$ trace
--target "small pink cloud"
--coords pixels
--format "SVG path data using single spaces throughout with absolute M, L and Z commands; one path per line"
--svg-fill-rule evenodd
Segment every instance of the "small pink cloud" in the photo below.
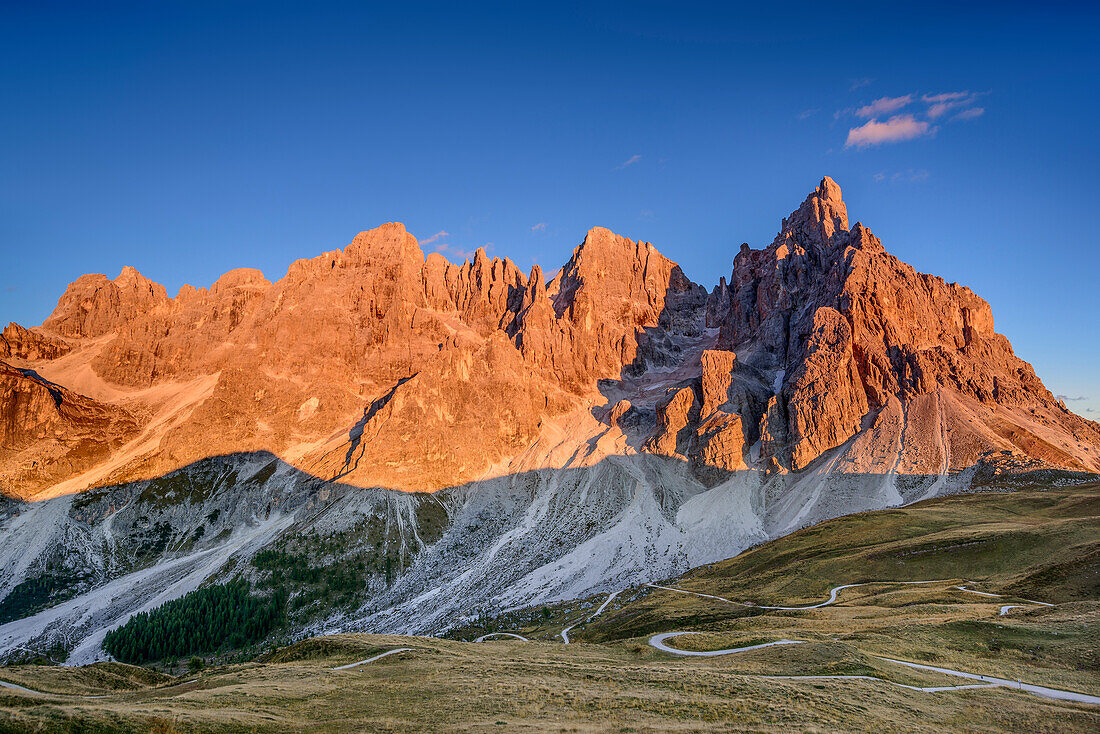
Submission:
M 435 252 L 451 256 L 458 262 L 465 260 L 473 260 L 475 254 L 473 251 L 465 250 L 447 243 L 440 242 L 434 247 Z
M 910 113 L 903 115 L 896 115 L 883 122 L 872 119 L 863 125 L 849 130 L 845 147 L 856 147 L 860 148 L 869 146 L 914 139 L 929 134 L 935 130 L 928 121 L 917 121 Z
M 895 172 L 889 175 L 884 172 L 874 174 L 873 179 L 877 182 L 883 182 L 888 180 L 890 183 L 907 182 L 922 182 L 927 180 L 930 176 L 929 170 L 921 169 L 907 169 L 909 170 Z
M 935 119 L 941 116 L 950 109 L 950 103 L 938 103 L 929 107 L 927 114 L 930 119 Z
M 420 242 L 421 245 L 428 245 L 433 243 L 445 237 L 449 236 L 448 232 L 441 230 L 435 234 L 425 239 Z
M 977 118 L 984 114 L 985 110 L 981 107 L 974 107 L 961 111 L 952 118 L 954 120 L 968 120 Z
M 897 97 L 884 97 L 874 100 L 871 104 L 861 107 L 856 110 L 856 115 L 865 118 L 872 118 L 898 111 L 912 103 L 914 97 L 910 94 Z
M 970 96 L 970 91 L 960 91 L 962 92 L 941 93 L 932 95 L 926 94 L 921 97 L 923 101 L 931 104 L 940 103 L 945 103 L 962 99 Z
M 544 222 L 540 222 L 535 225 L 531 227 L 531 231 L 535 232 L 547 230 L 546 229 L 548 225 Z
M 968 90 L 963 91 L 935 94 L 926 94 L 922 96 L 922 101 L 929 104 L 926 116 L 930 119 L 937 119 L 953 109 L 964 107 L 970 107 L 982 93 L 972 93 Z M 982 113 L 970 116 L 975 117 Z M 964 117 L 958 119 L 971 119 Z
M 629 166 L 641 160 L 642 156 L 639 154 L 635 154 L 628 159 L 624 162 L 615 168 L 615 170 L 619 170 L 624 169 Z

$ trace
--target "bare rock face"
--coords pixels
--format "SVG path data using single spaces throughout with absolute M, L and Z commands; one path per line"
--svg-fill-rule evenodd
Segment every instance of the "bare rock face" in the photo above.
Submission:
M 621 427 L 624 419 L 633 407 L 629 400 L 624 399 L 617 402 L 612 408 L 608 416 L 608 421 L 611 426 Z
M 26 329 L 15 323 L 9 323 L 0 336 L 0 358 L 5 359 L 11 358 L 28 361 L 50 360 L 55 359 L 69 352 L 71 348 L 68 343 L 62 339 Z
M 114 281 L 101 274 L 90 274 L 82 276 L 70 286 L 58 302 L 58 306 L 44 324 L 44 328 L 66 337 L 95 337 L 113 331 L 131 321 L 167 309 L 168 299 L 164 287 L 147 279 L 132 267 L 126 266 Z
M 710 350 L 704 350 L 701 355 L 701 388 L 703 397 L 702 416 L 708 416 L 726 404 L 731 398 L 730 389 L 733 385 L 734 375 L 736 368 L 736 355 L 733 351 Z
M 747 397 L 733 351 L 703 350 L 700 356 L 701 374 L 687 386 L 669 390 L 669 394 L 656 405 L 657 423 L 654 432 L 642 448 L 649 452 L 690 462 L 698 468 L 731 472 L 748 468 L 745 461 L 746 431 L 740 412 L 752 413 L 753 408 Z M 709 477 L 721 475 L 703 471 L 701 476 Z
M 823 305 L 813 312 L 812 333 L 802 350 L 803 356 L 787 381 L 787 390 L 790 397 L 787 404 L 791 469 L 803 468 L 824 451 L 842 443 L 859 430 L 863 417 L 867 412 L 868 404 L 853 353 L 851 327 L 837 310 Z
M 573 390 L 583 391 L 599 379 L 619 379 L 625 370 L 644 371 L 645 348 L 654 333 L 681 326 L 672 322 L 681 302 L 696 300 L 701 307 L 706 292 L 685 277 L 679 267 L 646 242 L 635 242 L 602 228 L 592 228 L 567 263 L 544 291 L 541 282 L 541 270 L 533 274 L 515 328 L 516 340 L 526 359 Z
M 743 424 L 739 415 L 719 410 L 712 413 L 702 421 L 696 430 L 694 450 L 691 457 L 697 464 L 729 472 L 748 468 L 744 459 L 745 448 Z
M 692 451 L 693 426 L 699 422 L 699 405 L 693 388 L 685 387 L 674 391 L 657 407 L 657 425 L 654 435 L 647 441 L 645 449 L 651 453 L 671 457 L 678 457 L 685 460 Z
M 984 466 L 1045 466 L 1100 471 L 1100 427 L 1065 410 L 995 329 L 989 305 L 966 288 L 917 272 L 888 253 L 862 224 L 851 226 L 839 186 L 827 177 L 784 222 L 773 243 L 759 251 L 742 244 L 731 271 L 709 294 L 652 246 L 594 227 L 549 282 L 538 265 L 525 275 L 512 261 L 479 251 L 461 266 L 423 251 L 401 223 L 392 223 L 358 234 L 346 248 L 297 261 L 274 283 L 252 268 L 230 271 L 208 288 L 183 287 L 174 298 L 130 267 L 114 279 L 86 274 L 69 287 L 41 328 L 7 327 L 0 338 L 4 399 L 0 406 L 0 470 L 6 494 L 28 497 L 162 475 L 211 456 L 266 450 L 319 480 L 406 490 L 436 490 L 498 473 L 587 460 L 603 452 L 651 452 L 689 465 L 708 482 L 745 469 L 785 478 L 827 463 L 831 470 L 885 476 L 943 477 L 970 467 Z M 614 438 L 591 435 L 592 424 Z
M 0 491 L 9 496 L 25 499 L 33 494 L 32 490 L 45 484 L 63 481 L 104 461 L 137 433 L 138 421 L 122 407 L 97 402 L 42 379 L 31 370 L 21 369 L 0 361 L 0 454 Z

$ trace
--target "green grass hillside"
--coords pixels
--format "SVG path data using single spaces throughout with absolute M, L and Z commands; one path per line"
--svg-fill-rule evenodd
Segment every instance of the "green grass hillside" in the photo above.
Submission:
M 947 602 L 974 602 L 982 597 L 953 591 L 952 586 L 971 580 L 974 589 L 1006 595 L 1004 605 L 1022 597 L 1055 603 L 1100 601 L 1100 483 L 1075 487 L 1028 491 L 970 494 L 934 499 L 903 508 L 861 513 L 828 521 L 751 549 L 733 558 L 696 569 L 678 578 L 660 584 L 762 605 L 793 606 L 814 604 L 826 599 L 833 586 L 874 581 L 908 581 L 949 580 Z M 685 604 L 710 621 L 762 614 L 760 610 L 713 603 L 700 607 L 698 598 L 642 589 L 636 591 L 628 613 L 606 613 L 572 634 L 594 641 L 617 639 L 667 627 L 668 622 L 679 620 Z M 850 600 L 870 592 L 864 588 L 843 591 L 841 600 Z M 902 590 L 911 597 L 928 590 L 916 587 Z M 631 598 L 630 593 L 621 595 L 623 602 Z

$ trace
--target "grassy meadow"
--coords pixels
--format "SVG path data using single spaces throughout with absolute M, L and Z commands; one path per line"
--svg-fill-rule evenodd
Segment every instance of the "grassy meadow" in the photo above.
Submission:
M 174 671 L 176 675 L 114 663 L 75 668 L 25 665 L 0 668 L 0 679 L 36 692 L 0 688 L 0 732 L 362 732 L 655 732 L 660 731 L 1091 732 L 1100 730 L 1100 707 L 1046 699 L 1006 688 L 922 692 L 891 685 L 950 686 L 969 682 L 953 676 L 907 669 L 874 656 L 884 656 L 1100 695 L 1100 563 L 1100 484 L 1083 487 L 964 495 L 832 520 L 660 584 L 729 601 L 643 586 L 622 591 L 599 616 L 592 616 L 606 596 L 520 611 L 451 632 L 451 639 L 349 634 L 310 639 L 238 664 L 211 664 L 199 672 Z M 647 641 L 654 632 L 695 631 L 668 643 L 686 650 L 713 650 L 789 638 L 806 643 L 707 658 L 683 658 L 653 649 Z M 766 610 L 759 605 L 792 606 L 819 603 L 839 584 L 879 582 L 844 590 L 834 605 L 808 610 Z M 532 638 L 474 643 L 467 640 L 496 629 Z M 783 680 L 798 675 L 868 675 L 886 680 Z M 332 669 L 401 647 L 412 648 L 345 671 Z M 563 626 L 573 624 L 568 647 L 558 636 Z M 886 582 L 935 580 L 934 584 L 906 585 Z M 1003 596 L 982 596 L 958 586 Z

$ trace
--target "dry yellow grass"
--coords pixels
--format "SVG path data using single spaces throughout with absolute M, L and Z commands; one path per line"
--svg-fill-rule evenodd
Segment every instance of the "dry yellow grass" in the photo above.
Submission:
M 598 617 L 570 633 L 578 643 L 566 646 L 556 637 L 562 626 L 587 619 L 601 601 L 600 597 L 530 612 L 516 631 L 545 638 L 527 643 L 507 639 L 479 644 L 455 640 L 368 635 L 339 635 L 310 640 L 244 664 L 215 667 L 198 674 L 167 680 L 125 667 L 70 669 L 26 666 L 0 669 L 0 678 L 52 694 L 46 696 L 0 689 L 0 732 L 414 732 L 729 732 L 1092 732 L 1100 730 L 1100 707 L 1051 700 L 1004 688 L 927 693 L 869 680 L 782 680 L 767 676 L 818 674 L 869 675 L 909 685 L 958 685 L 960 678 L 906 669 L 874 657 L 882 655 L 1098 695 L 1100 691 L 1100 604 L 1095 595 L 1096 567 L 1087 560 L 1100 540 L 1097 509 L 1100 492 L 1095 485 L 1083 489 L 956 498 L 832 521 L 694 572 L 668 585 L 734 599 L 793 605 L 821 601 L 833 585 L 883 578 L 890 571 L 897 580 L 948 579 L 939 583 L 915 586 L 877 584 L 844 590 L 836 605 L 805 611 L 762 610 L 645 586 L 624 592 Z M 676 630 L 697 631 L 671 643 L 683 649 L 712 650 L 786 638 L 810 642 L 711 658 L 679 658 L 649 646 L 651 633 Z M 1057 602 L 1057 607 L 1028 606 L 1001 617 L 999 609 L 1026 594 Z M 414 648 L 349 670 L 332 669 L 398 647 Z M 955 589 L 966 580 L 1005 598 L 984 597 Z
M 330 638 L 329 657 L 316 657 L 316 650 L 306 650 L 304 660 L 296 660 L 293 648 L 277 656 L 286 662 L 251 663 L 209 670 L 193 682 L 126 692 L 109 692 L 102 698 L 0 693 L 0 731 L 146 731 L 156 724 L 166 731 L 308 731 L 312 732 L 409 731 L 477 732 L 484 731 L 747 731 L 770 732 L 805 731 L 1095 731 L 1100 725 L 1099 708 L 1046 700 L 1015 691 L 1000 689 L 923 693 L 872 681 L 794 681 L 769 679 L 761 676 L 810 672 L 870 674 L 909 684 L 952 685 L 959 680 L 902 670 L 868 657 L 855 645 L 836 640 L 706 659 L 679 659 L 655 650 L 639 639 L 600 644 L 505 641 L 479 644 L 428 638 L 345 635 Z M 745 631 L 732 630 L 697 636 L 690 644 L 707 649 L 745 640 Z M 353 669 L 334 672 L 333 667 L 360 659 L 359 655 L 397 647 L 414 648 Z M 57 668 L 42 668 L 37 677 L 24 670 L 23 683 L 56 688 Z M 0 673 L 11 680 L 10 669 Z

